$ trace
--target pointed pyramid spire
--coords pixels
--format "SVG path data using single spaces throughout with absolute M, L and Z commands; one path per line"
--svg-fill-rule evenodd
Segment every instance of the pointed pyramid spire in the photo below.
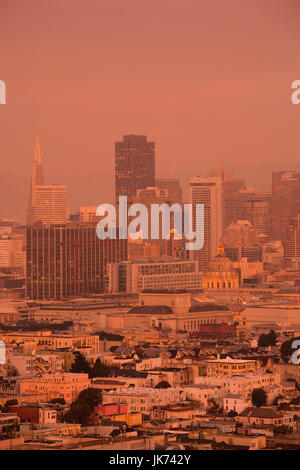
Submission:
M 42 164 L 41 154 L 40 151 L 39 138 L 37 135 L 36 139 L 35 148 L 34 157 L 34 161 L 40 164 Z

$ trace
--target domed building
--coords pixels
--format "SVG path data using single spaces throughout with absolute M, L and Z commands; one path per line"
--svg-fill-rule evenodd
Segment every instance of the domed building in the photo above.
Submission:
M 217 254 L 213 261 L 210 262 L 208 268 L 203 275 L 203 285 L 204 289 L 237 289 L 239 286 L 239 276 L 237 271 L 234 267 L 232 262 L 225 255 L 225 251 L 222 242 L 220 242 L 218 247 Z

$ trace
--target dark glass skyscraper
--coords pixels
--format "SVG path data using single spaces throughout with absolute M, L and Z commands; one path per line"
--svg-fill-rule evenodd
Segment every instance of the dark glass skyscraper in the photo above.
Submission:
M 147 137 L 142 135 L 127 135 L 123 137 L 123 141 L 115 143 L 115 190 L 116 202 L 120 196 L 132 197 L 136 195 L 136 190 L 142 188 L 155 186 L 155 142 L 147 142 Z
M 71 224 L 64 226 L 52 226 L 40 228 L 27 228 L 26 233 L 26 296 L 31 299 L 54 300 L 61 300 L 70 297 L 104 292 L 106 269 L 107 263 L 127 260 L 127 240 L 113 239 L 99 240 L 96 235 L 96 228 L 94 224 L 86 225 Z

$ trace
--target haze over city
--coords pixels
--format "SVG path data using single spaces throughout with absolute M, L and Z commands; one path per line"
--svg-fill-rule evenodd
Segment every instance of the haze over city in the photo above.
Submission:
M 28 170 L 32 157 L 36 135 L 40 136 L 41 150 L 50 182 L 67 183 L 69 202 L 75 211 L 80 204 L 97 204 L 113 197 L 114 142 L 127 133 L 145 134 L 157 144 L 157 175 L 182 176 L 184 184 L 192 174 L 206 173 L 209 169 L 222 165 L 232 168 L 252 186 L 270 189 L 270 170 L 299 169 L 299 107 L 291 105 L 291 82 L 296 79 L 299 69 L 299 2 L 266 1 L 240 2 L 235 0 L 206 2 L 192 1 L 154 1 L 150 2 L 113 0 L 109 2 L 71 0 L 59 1 L 6 1 L 0 0 L 0 51 L 1 77 L 7 84 L 7 104 L 0 108 L 1 153 L 4 162 L 0 174 L 2 197 L 0 211 L 5 216 L 17 211 L 20 219 L 25 208 L 23 196 L 29 183 Z

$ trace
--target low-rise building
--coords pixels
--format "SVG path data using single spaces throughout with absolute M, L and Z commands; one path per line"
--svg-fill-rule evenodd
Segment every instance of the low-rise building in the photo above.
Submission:
M 276 407 L 267 407 L 269 408 L 261 407 L 248 407 L 237 416 L 236 420 L 240 422 L 244 425 L 254 424 L 257 425 L 271 425 L 277 427 L 284 425 L 289 427 L 296 430 L 296 423 L 294 417 L 291 413 L 287 413 L 283 411 L 278 411 Z
M 214 385 L 218 386 L 223 396 L 230 394 L 247 396 L 251 393 L 253 389 L 258 388 L 262 388 L 266 390 L 275 384 L 280 384 L 280 378 L 279 374 L 261 373 L 248 372 L 242 375 L 236 375 L 219 377 L 209 376 L 200 376 L 195 378 L 195 382 L 201 384 L 205 384 Z
M 57 422 L 57 410 L 53 409 L 47 405 L 35 404 L 25 404 L 23 405 L 12 405 L 9 407 L 9 411 L 16 414 L 20 419 L 21 422 L 24 422 L 40 424 L 48 424 Z
M 80 373 L 59 373 L 55 374 L 45 374 L 41 377 L 35 378 L 16 378 L 18 393 L 23 394 L 31 394 L 29 395 L 37 394 L 41 396 L 44 402 L 46 402 L 56 398 L 64 398 L 66 403 L 70 403 L 75 400 L 81 391 L 89 387 L 91 381 L 88 377 L 88 374 Z
M 229 376 L 246 373 L 256 370 L 257 366 L 257 362 L 255 360 L 251 360 L 233 359 L 229 357 L 224 358 L 226 359 L 213 359 L 205 361 L 204 363 L 206 366 L 206 376 L 215 376 L 217 377 L 222 376 Z
M 180 397 L 180 390 L 172 388 L 162 389 L 155 389 L 144 387 L 145 388 L 129 389 L 121 389 L 113 391 L 103 392 L 103 404 L 112 403 L 120 403 L 128 405 L 128 412 L 141 412 L 148 413 L 156 406 L 164 406 L 170 404 L 174 404 L 178 402 Z
M 223 404 L 223 409 L 225 413 L 227 413 L 231 411 L 234 411 L 239 414 L 240 413 L 248 407 L 251 406 L 251 400 L 241 395 L 227 394 L 229 395 L 224 396 L 222 400 Z

